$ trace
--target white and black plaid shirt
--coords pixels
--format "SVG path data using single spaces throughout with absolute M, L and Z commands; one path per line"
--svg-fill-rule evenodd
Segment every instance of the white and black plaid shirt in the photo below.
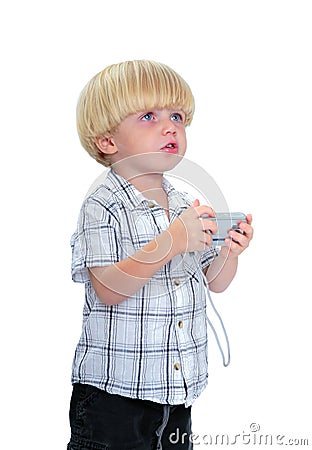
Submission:
M 159 270 L 136 294 L 117 305 L 107 306 L 97 298 L 88 273 L 88 267 L 111 265 L 132 255 L 169 226 L 169 220 L 163 208 L 147 199 L 130 183 L 110 170 L 105 183 L 101 185 L 84 201 L 79 217 L 77 229 L 71 240 L 73 254 L 72 265 L 73 281 L 85 283 L 85 299 L 82 334 L 76 349 L 73 365 L 72 382 L 90 384 L 114 394 L 153 401 L 163 404 L 180 404 L 191 405 L 206 386 L 208 377 L 207 350 L 207 324 L 204 268 L 208 266 L 216 256 L 216 251 L 209 247 L 206 252 L 193 252 L 176 256 Z M 185 194 L 175 190 L 168 181 L 164 180 L 163 186 L 168 196 L 170 223 L 192 203 Z

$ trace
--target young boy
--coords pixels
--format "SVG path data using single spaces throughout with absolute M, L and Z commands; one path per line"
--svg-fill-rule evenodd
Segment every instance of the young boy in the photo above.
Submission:
M 76 349 L 72 375 L 73 390 L 70 409 L 71 438 L 68 450 L 103 449 L 117 450 L 126 449 L 191 449 L 191 405 L 207 384 L 207 338 L 205 304 L 207 284 L 213 292 L 220 292 L 227 288 L 236 273 L 238 255 L 246 249 L 252 237 L 251 214 L 240 226 L 244 234 L 234 232 L 235 242 L 228 238 L 218 254 L 213 248 L 211 234 L 216 232 L 217 226 L 210 218 L 215 216 L 212 209 L 196 200 L 192 204 L 185 195 L 175 190 L 162 174 L 178 165 L 186 150 L 185 127 L 191 123 L 194 110 L 194 100 L 188 84 L 168 66 L 150 61 L 129 61 L 108 67 L 92 79 L 82 91 L 77 108 L 77 126 L 82 145 L 98 162 L 111 168 L 105 181 L 83 203 L 76 232 L 71 242 L 73 252 L 72 275 L 74 281 L 85 283 L 85 299 L 82 334 Z

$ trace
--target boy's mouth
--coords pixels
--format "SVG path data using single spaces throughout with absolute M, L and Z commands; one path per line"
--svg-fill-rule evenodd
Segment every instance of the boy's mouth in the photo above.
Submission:
M 161 148 L 161 151 L 168 153 L 172 153 L 174 154 L 178 153 L 178 146 L 176 142 L 169 142 L 167 145 Z

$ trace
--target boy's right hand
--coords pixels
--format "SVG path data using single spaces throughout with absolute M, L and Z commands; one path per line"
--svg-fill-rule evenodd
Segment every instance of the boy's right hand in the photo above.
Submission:
M 202 251 L 206 249 L 206 247 L 212 245 L 212 238 L 210 234 L 205 231 L 208 230 L 213 234 L 215 234 L 217 230 L 217 226 L 216 222 L 211 220 L 208 218 L 201 218 L 204 214 L 210 217 L 215 217 L 215 214 L 212 208 L 206 205 L 200 205 L 199 200 L 195 200 L 192 205 L 177 218 L 172 223 L 168 229 L 172 238 L 172 250 L 174 254 L 178 254 L 196 251 Z

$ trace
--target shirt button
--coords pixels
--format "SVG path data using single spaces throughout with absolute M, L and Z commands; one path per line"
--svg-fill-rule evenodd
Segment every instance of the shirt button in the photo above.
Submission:
M 178 323 L 178 326 L 181 330 L 183 327 L 183 321 L 180 320 Z
M 150 201 L 148 204 L 149 208 L 151 208 L 155 207 L 155 203 Z
M 174 279 L 174 284 L 177 286 L 181 285 L 180 284 L 180 280 L 178 279 Z
M 178 371 L 179 369 L 180 371 L 180 362 L 179 364 L 178 362 L 174 364 L 174 369 Z

